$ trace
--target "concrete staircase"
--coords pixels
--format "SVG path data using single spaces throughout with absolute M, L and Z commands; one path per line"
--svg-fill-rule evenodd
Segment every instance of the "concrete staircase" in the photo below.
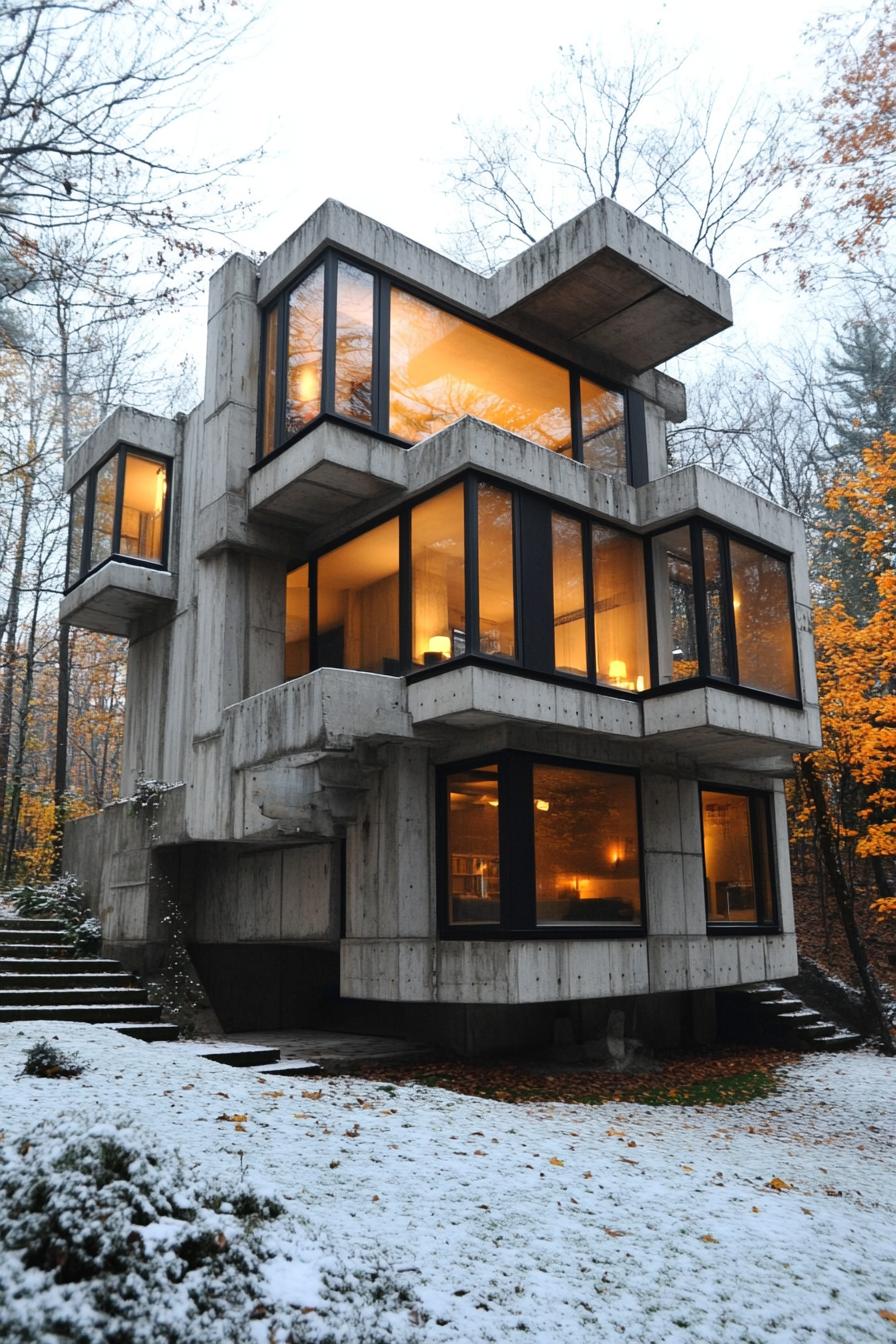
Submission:
M 117 961 L 98 958 L 74 958 L 60 920 L 0 916 L 0 1023 L 27 1020 L 63 1020 L 104 1024 L 123 1034 L 146 1041 L 175 1040 L 179 1029 L 173 1024 L 161 1022 L 161 1008 L 149 1002 L 146 992 Z
M 814 1051 L 844 1051 L 855 1047 L 863 1040 L 860 1035 L 822 1017 L 821 1013 L 810 1007 L 783 986 L 771 983 L 761 983 L 721 992 L 729 1002 L 736 997 L 743 1008 L 748 1022 L 756 1028 L 756 1033 L 776 1042 Z

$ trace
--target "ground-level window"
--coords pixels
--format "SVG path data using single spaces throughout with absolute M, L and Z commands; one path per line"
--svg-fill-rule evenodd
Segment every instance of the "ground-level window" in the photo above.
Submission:
M 775 912 L 769 796 L 765 793 L 706 787 L 701 788 L 701 801 L 704 863 L 708 925 L 766 925 L 775 923 Z
M 536 757 L 510 751 L 486 761 L 445 769 L 440 776 L 440 797 L 442 846 L 440 879 L 444 895 L 442 924 L 447 932 L 482 929 L 493 932 L 572 931 L 577 928 L 640 927 L 641 922 L 640 833 L 636 776 L 629 772 Z
M 167 460 L 121 446 L 78 483 L 71 493 L 67 573 L 67 587 L 71 587 L 95 568 L 113 557 L 161 567 L 166 563 L 167 539 L 169 464 Z

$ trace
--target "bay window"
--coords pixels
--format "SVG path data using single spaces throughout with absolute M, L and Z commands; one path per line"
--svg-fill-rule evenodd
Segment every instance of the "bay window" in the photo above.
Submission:
M 769 797 L 766 793 L 707 786 L 700 789 L 704 864 L 708 926 L 769 926 L 776 920 L 772 871 Z
M 70 589 L 89 573 L 112 558 L 161 568 L 166 564 L 169 466 L 168 461 L 140 450 L 120 446 L 75 486 L 71 493 L 66 585 Z

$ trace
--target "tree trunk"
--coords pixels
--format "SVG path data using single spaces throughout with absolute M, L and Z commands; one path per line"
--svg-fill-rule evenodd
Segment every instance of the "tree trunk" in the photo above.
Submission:
M 67 801 L 68 767 L 68 730 L 70 675 L 69 629 L 68 625 L 60 625 L 58 636 L 58 672 L 54 764 L 54 823 L 52 876 L 58 876 L 62 866 L 62 851 Z
M 863 990 L 868 1011 L 879 1027 L 881 1048 L 886 1055 L 896 1055 L 890 1024 L 880 987 L 869 961 L 866 947 L 855 917 L 856 892 L 851 883 L 847 881 L 841 860 L 840 847 L 822 783 L 811 757 L 802 757 L 799 767 L 812 799 L 822 856 L 836 904 Z
M 23 472 L 22 497 L 19 515 L 19 526 L 10 585 L 10 592 L 5 619 L 5 639 L 3 655 L 2 689 L 0 689 L 0 816 L 5 816 L 10 753 L 16 667 L 19 612 L 27 535 L 30 519 L 34 480 L 30 464 Z

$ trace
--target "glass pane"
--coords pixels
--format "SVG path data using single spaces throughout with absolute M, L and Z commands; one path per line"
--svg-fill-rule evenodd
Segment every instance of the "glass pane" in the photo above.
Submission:
M 592 549 L 596 675 L 598 682 L 640 692 L 650 687 L 650 681 L 643 543 L 640 538 L 600 525 L 592 525 Z
M 447 777 L 448 914 L 449 924 L 497 924 L 500 918 L 499 812 L 498 770 L 496 765 L 486 765 L 473 770 L 451 774 Z
M 485 483 L 480 483 L 478 491 L 478 585 L 479 607 L 479 651 L 484 654 L 516 657 L 515 624 L 512 498 L 509 492 Z
M 376 673 L 399 675 L 399 526 L 397 518 L 370 530 L 340 547 L 321 556 L 317 568 L 317 618 L 318 662 L 320 666 L 341 667 Z
M 557 671 L 582 675 L 587 675 L 587 666 L 582 534 L 582 526 L 579 521 L 562 514 L 552 513 L 553 614 L 554 632 L 554 663 Z
M 457 485 L 416 506 L 411 513 L 412 589 L 413 618 L 412 659 L 416 665 L 436 665 L 446 659 L 463 655 L 466 646 L 465 599 L 464 488 Z
M 774 921 L 773 891 L 771 869 L 771 837 L 769 801 L 765 796 L 754 795 L 751 801 L 751 817 L 756 857 L 758 865 L 758 916 L 761 923 L 770 923 Z
M 289 573 L 286 580 L 286 601 L 284 679 L 288 680 L 305 675 L 310 669 L 310 610 L 309 565 L 305 564 Z
M 662 684 L 699 675 L 693 571 L 689 527 L 684 526 L 655 539 L 653 544 L 659 678 Z
M 742 794 L 704 790 L 701 795 L 702 804 L 704 860 L 707 895 L 707 918 L 710 923 L 758 923 L 757 896 L 753 861 L 750 798 Z
M 112 552 L 114 516 L 118 469 L 118 457 L 116 453 L 99 471 L 96 480 L 96 489 L 90 555 L 90 569 L 110 557 Z
M 321 265 L 292 291 L 289 297 L 286 408 L 285 433 L 287 437 L 296 433 L 321 411 L 321 391 L 324 289 L 324 267 Z
M 70 529 L 68 543 L 66 578 L 66 586 L 71 586 L 78 578 L 80 574 L 88 483 L 85 479 L 70 495 Z
M 580 388 L 584 459 L 585 465 L 627 481 L 628 476 L 625 435 L 624 400 L 622 394 L 609 391 L 586 379 L 580 379 Z
M 278 334 L 279 328 L 278 305 L 268 311 L 266 320 L 263 383 L 263 416 L 262 449 L 263 455 L 268 455 L 275 447 L 279 446 L 276 425 Z
M 167 491 L 167 466 L 163 463 L 128 452 L 125 458 L 125 474 L 122 507 L 119 553 L 134 558 L 159 563 L 163 562 L 165 500 Z
M 707 627 L 710 669 L 710 674 L 720 678 L 731 679 L 730 659 L 724 625 L 724 602 L 720 539 L 714 532 L 703 531 L 703 545 Z
M 538 924 L 573 923 L 639 924 L 641 907 L 637 808 L 635 782 L 630 776 L 569 767 L 537 764 L 533 768 L 533 811 L 535 842 L 536 905 Z
M 390 344 L 390 433 L 415 443 L 467 415 L 476 417 L 552 449 L 571 455 L 569 376 L 566 369 L 394 287 L 391 294 Z
M 335 393 L 334 408 L 337 413 L 367 424 L 372 424 L 372 406 L 373 296 L 374 284 L 372 275 L 340 260 L 338 270 L 336 321 Z
M 785 561 L 733 539 L 730 544 L 734 612 L 739 678 L 741 684 L 795 699 L 797 694 L 793 634 L 787 565 Z

